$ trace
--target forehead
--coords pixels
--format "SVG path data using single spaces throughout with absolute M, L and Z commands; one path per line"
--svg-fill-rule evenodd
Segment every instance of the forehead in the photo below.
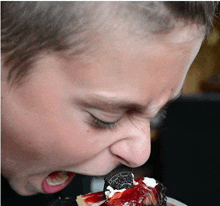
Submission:
M 90 48 L 85 56 L 89 60 L 95 59 L 102 58 L 106 55 L 111 55 L 116 54 L 117 57 L 120 52 L 134 54 L 141 53 L 145 53 L 149 50 L 157 48 L 158 51 L 162 51 L 162 49 L 173 51 L 181 51 L 191 49 L 195 44 L 202 42 L 204 38 L 204 34 L 203 30 L 198 27 L 198 25 L 190 25 L 186 26 L 179 24 L 172 30 L 168 33 L 164 34 L 165 33 L 157 34 L 148 34 L 143 32 L 137 35 L 133 35 L 128 31 L 129 29 L 125 27 L 119 27 L 107 33 L 100 33 L 95 37 L 93 42 L 90 46 Z
M 75 83 L 91 89 L 94 88 L 111 90 L 115 92 L 123 91 L 124 92 L 131 87 L 135 90 L 143 92 L 146 90 L 146 86 L 157 87 L 161 86 L 162 87 L 169 83 L 170 79 L 174 80 L 176 79 L 179 89 L 179 81 L 183 82 L 182 80 L 199 49 L 203 38 L 195 38 L 187 39 L 188 37 L 184 36 L 190 28 L 185 29 L 187 30 L 176 31 L 164 40 L 150 37 L 140 41 L 130 38 L 128 33 L 124 32 L 115 31 L 104 38 L 100 38 L 100 42 L 96 46 L 93 52 L 86 58 L 82 57 L 78 62 L 72 60 L 68 62 L 63 61 L 61 67 L 69 79 L 74 79 Z M 175 35 L 178 35 L 178 40 L 174 39 Z
M 131 60 L 135 64 L 139 62 L 142 58 L 144 61 L 162 56 L 171 57 L 171 55 L 179 56 L 180 59 L 194 55 L 200 47 L 204 37 L 203 33 L 199 30 L 196 25 L 192 25 L 188 26 L 178 26 L 168 34 L 153 34 L 145 36 L 144 35 L 136 36 L 131 36 L 125 28 L 118 28 L 108 33 L 102 34 L 101 33 L 95 37 L 93 43 L 85 53 L 79 59 L 88 64 L 103 62 L 111 64 L 116 64 L 119 60 L 121 63 L 124 59 Z M 72 55 L 69 59 L 75 59 Z

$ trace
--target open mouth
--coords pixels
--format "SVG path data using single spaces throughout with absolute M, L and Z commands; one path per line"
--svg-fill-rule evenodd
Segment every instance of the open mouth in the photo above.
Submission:
M 65 188 L 70 182 L 73 178 L 75 174 L 76 173 L 64 171 L 55 171 L 51 173 L 43 180 L 42 184 L 42 188 L 45 193 L 55 193 Z

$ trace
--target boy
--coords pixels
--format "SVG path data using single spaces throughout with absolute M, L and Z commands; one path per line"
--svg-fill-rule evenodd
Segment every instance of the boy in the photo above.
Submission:
M 12 188 L 21 195 L 32 195 L 38 193 L 55 193 L 66 187 L 76 174 L 99 176 L 105 175 L 118 165 L 122 164 L 132 167 L 138 167 L 146 162 L 150 154 L 150 120 L 169 102 L 177 98 L 181 91 L 185 77 L 190 66 L 198 52 L 205 36 L 211 28 L 216 4 L 212 2 L 2 2 L 2 173 L 8 180 Z

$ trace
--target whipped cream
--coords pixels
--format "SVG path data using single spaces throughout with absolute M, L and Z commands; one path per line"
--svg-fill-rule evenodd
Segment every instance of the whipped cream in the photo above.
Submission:
M 109 185 L 106 189 L 105 194 L 106 198 L 111 198 L 115 193 L 119 192 L 123 192 L 127 189 L 115 190 L 110 186 Z
M 154 188 L 157 184 L 156 180 L 153 178 L 144 177 L 144 178 L 143 182 L 149 187 L 150 187 Z

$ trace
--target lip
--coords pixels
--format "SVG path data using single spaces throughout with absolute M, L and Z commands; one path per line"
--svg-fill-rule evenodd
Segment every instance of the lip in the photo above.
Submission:
M 71 181 L 75 175 L 76 174 L 72 172 L 68 172 L 67 174 L 68 176 L 67 180 L 63 183 L 59 185 L 53 186 L 49 185 L 46 180 L 48 178 L 46 177 L 42 182 L 42 188 L 43 192 L 50 194 L 55 193 L 65 188 Z

